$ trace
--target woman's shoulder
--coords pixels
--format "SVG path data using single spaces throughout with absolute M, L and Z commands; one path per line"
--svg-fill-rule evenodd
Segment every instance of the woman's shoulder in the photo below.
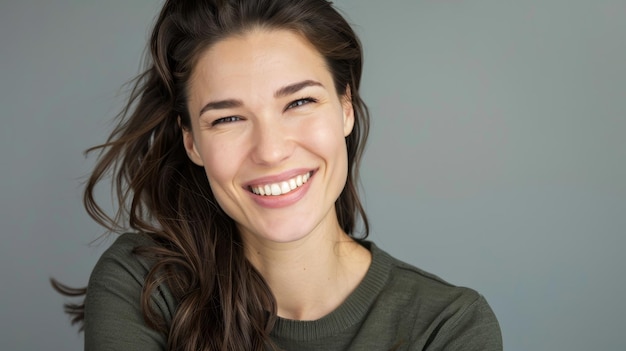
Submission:
M 115 240 L 103 253 L 96 264 L 92 273 L 91 279 L 97 279 L 100 277 L 106 276 L 109 274 L 101 274 L 109 270 L 122 270 L 131 275 L 139 275 L 143 278 L 150 269 L 151 263 L 147 260 L 135 254 L 134 251 L 137 247 L 156 245 L 152 239 L 146 234 L 142 233 L 125 233 L 118 236 Z
M 391 255 L 379 247 L 375 244 L 370 242 L 368 245 L 374 259 L 373 261 L 378 263 L 385 267 L 389 275 L 387 283 L 390 287 L 397 291 L 401 291 L 406 294 L 416 295 L 422 298 L 453 297 L 463 296 L 468 299 L 477 299 L 480 295 L 478 292 L 470 288 L 457 286 L 443 279 L 437 275 L 424 270 L 397 258 Z M 401 287 L 403 289 L 394 289 Z
M 104 253 L 104 255 L 112 255 L 116 256 L 123 255 L 128 255 L 132 254 L 132 250 L 137 247 L 144 246 L 157 245 L 150 236 L 149 234 L 140 232 L 128 232 L 119 235 L 107 249 Z
M 165 342 L 163 335 L 147 326 L 144 320 L 142 308 L 141 297 L 145 284 L 145 279 L 152 266 L 151 261 L 133 252 L 138 247 L 156 245 L 148 235 L 140 233 L 127 233 L 119 236 L 101 256 L 93 269 L 89 280 L 85 302 L 85 342 L 86 348 L 96 347 L 104 349 L 147 349 L 164 348 Z M 176 308 L 176 302 L 165 286 L 160 286 L 150 295 L 150 302 L 154 312 L 160 314 L 166 321 L 170 321 Z
M 407 339 L 424 340 L 416 335 L 429 335 L 428 339 L 434 343 L 441 342 L 452 342 L 458 345 L 475 345 L 475 348 L 465 348 L 469 350 L 502 350 L 502 345 L 500 329 L 495 315 L 483 295 L 471 288 L 454 285 L 436 275 L 393 257 L 372 243 L 369 246 L 373 258 L 372 262 L 386 273 L 385 285 L 378 297 L 373 310 L 380 310 L 391 319 L 399 318 L 409 326 L 407 330 Z M 393 324 L 391 320 L 386 321 Z

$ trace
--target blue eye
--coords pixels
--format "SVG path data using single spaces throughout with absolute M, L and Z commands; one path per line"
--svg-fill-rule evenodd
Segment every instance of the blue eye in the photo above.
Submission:
M 313 98 L 307 97 L 309 98 L 304 98 L 296 100 L 292 102 L 288 105 L 286 109 L 289 109 L 298 107 L 311 103 L 317 102 L 317 100 Z
M 225 117 L 214 120 L 214 121 L 210 124 L 214 126 L 218 124 L 234 122 L 241 120 L 241 118 L 237 116 L 227 116 L 229 117 Z

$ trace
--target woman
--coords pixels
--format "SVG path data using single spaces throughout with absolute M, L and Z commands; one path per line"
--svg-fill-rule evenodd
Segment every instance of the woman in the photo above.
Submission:
M 172 0 L 165 3 L 152 33 L 150 57 L 146 71 L 139 77 L 119 123 L 106 144 L 96 148 L 104 151 L 86 187 L 85 204 L 91 216 L 114 232 L 128 224 L 135 233 L 123 234 L 102 256 L 90 277 L 84 305 L 68 308 L 77 321 L 84 321 L 86 350 L 391 350 L 501 350 L 499 326 L 486 301 L 473 290 L 456 287 L 389 256 L 370 242 L 355 237 L 359 215 L 367 237 L 368 223 L 357 194 L 358 169 L 369 126 L 367 110 L 359 95 L 362 52 L 357 36 L 329 2 L 322 0 Z M 93 199 L 94 187 L 110 171 L 114 176 L 120 208 L 116 217 L 109 218 Z M 56 285 L 67 294 L 82 293 Z

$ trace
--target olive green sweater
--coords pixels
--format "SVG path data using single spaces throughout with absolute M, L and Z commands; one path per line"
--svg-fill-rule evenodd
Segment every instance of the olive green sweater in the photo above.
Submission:
M 435 276 L 393 258 L 370 242 L 363 243 L 372 252 L 372 262 L 362 282 L 336 310 L 316 321 L 298 321 L 279 318 L 272 332 L 272 338 L 281 349 L 302 351 L 311 350 L 331 351 L 336 350 L 502 350 L 501 332 L 495 316 L 483 297 L 471 289 L 452 286 Z M 132 254 L 131 250 L 136 246 L 150 244 L 149 238 L 140 234 L 124 234 L 103 254 L 93 271 L 89 282 L 85 304 L 85 350 L 166 350 L 166 337 L 147 327 L 141 313 L 139 298 L 149 266 L 146 261 Z M 169 321 L 175 312 L 177 302 L 166 288 L 161 288 L 153 294 L 154 307 Z

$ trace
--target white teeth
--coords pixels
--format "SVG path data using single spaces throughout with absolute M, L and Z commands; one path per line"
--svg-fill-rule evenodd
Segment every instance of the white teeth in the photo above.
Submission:
M 277 184 L 272 184 L 271 187 L 271 195 L 277 196 L 275 195 L 281 195 L 281 190 L 279 185 Z
M 265 196 L 275 196 L 285 194 L 290 192 L 296 189 L 306 183 L 310 177 L 311 173 L 310 172 L 303 175 L 299 175 L 291 179 L 277 183 L 261 185 L 257 186 L 251 186 L 250 189 L 254 194 Z

